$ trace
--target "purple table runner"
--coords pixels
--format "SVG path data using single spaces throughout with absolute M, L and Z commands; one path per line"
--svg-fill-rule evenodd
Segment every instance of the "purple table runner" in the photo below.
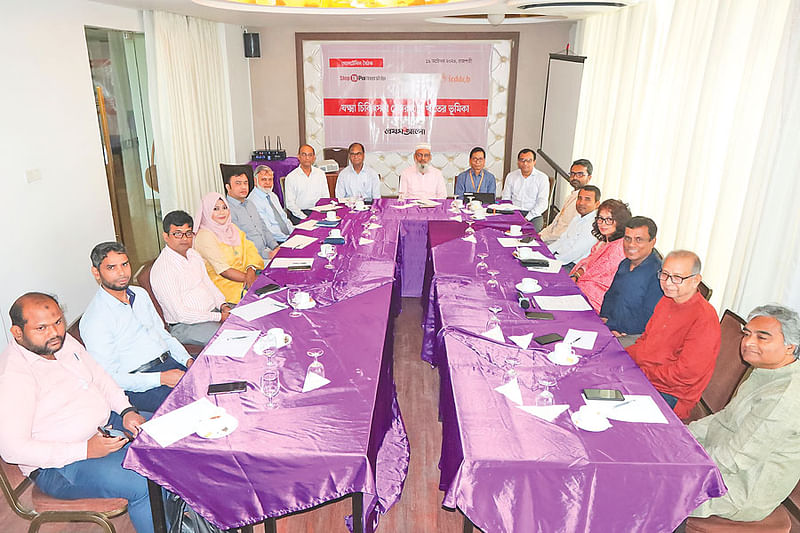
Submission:
M 503 235 L 499 227 L 476 227 L 476 245 L 462 240 L 464 224 L 430 223 L 430 270 L 434 273 L 428 297 L 422 358 L 439 366 L 440 378 L 440 408 L 443 432 L 440 487 L 445 493 L 443 506 L 459 509 L 485 532 L 554 531 L 651 532 L 672 531 L 697 505 L 726 491 L 716 466 L 662 399 L 593 311 L 553 311 L 554 321 L 525 319 L 514 285 L 524 277 L 537 277 L 543 289 L 538 294 L 552 296 L 581 293 L 565 273 L 543 274 L 526 271 L 496 239 Z M 506 357 L 517 355 L 522 362 L 516 367 L 524 405 L 535 405 L 535 397 L 541 390 L 534 377 L 545 370 L 559 377 L 553 391 L 556 403 L 569 403 L 571 412 L 582 406 L 581 390 L 588 387 L 620 389 L 623 393 L 652 395 L 669 424 L 642 424 L 611 421 L 613 427 L 599 434 L 576 429 L 565 412 L 551 424 L 519 409 L 493 389 L 505 382 Z M 501 304 L 501 328 L 507 340 L 509 335 L 564 333 L 571 328 L 599 332 L 593 350 L 575 350 L 584 357 L 576 366 L 555 366 L 544 357 L 549 350 L 534 343 L 525 352 L 509 341 L 503 344 L 482 337 L 492 303 Z M 487 289 L 487 275 L 476 275 L 477 252 L 489 252 L 488 267 L 498 269 L 499 289 Z M 545 246 L 535 249 L 552 258 Z

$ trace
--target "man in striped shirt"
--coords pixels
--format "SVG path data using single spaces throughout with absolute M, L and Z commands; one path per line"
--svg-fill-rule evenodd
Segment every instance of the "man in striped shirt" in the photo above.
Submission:
M 171 334 L 184 344 L 206 345 L 216 332 L 220 325 L 228 316 L 232 306 L 226 303 L 223 295 L 209 278 L 203 258 L 192 248 L 193 238 L 193 220 L 185 211 L 172 211 L 165 216 L 163 223 L 165 247 L 153 264 L 150 279 L 153 291 L 163 311 L 164 318 Z

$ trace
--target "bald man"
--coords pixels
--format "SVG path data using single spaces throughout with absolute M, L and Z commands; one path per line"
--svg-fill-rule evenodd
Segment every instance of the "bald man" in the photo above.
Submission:
M 400 198 L 439 199 L 443 199 L 447 197 L 446 185 L 441 171 L 431 166 L 431 148 L 429 144 L 424 143 L 417 145 L 414 154 L 415 164 L 403 170 L 400 176 L 399 192 Z
M 297 224 L 311 213 L 311 209 L 322 198 L 326 198 L 330 196 L 327 184 L 327 178 L 322 170 L 313 166 L 316 157 L 314 148 L 307 144 L 299 146 L 298 157 L 300 165 L 289 173 L 285 179 L 285 188 L 284 195 L 286 208 L 289 212 L 289 218 L 293 224 Z
M 122 466 L 129 437 L 103 436 L 97 427 L 110 425 L 118 431 L 125 430 L 134 437 L 145 420 L 130 404 L 125 394 L 77 341 L 67 334 L 64 315 L 54 297 L 33 291 L 18 298 L 9 310 L 12 339 L 0 358 L 0 454 L 5 461 L 16 464 L 45 493 L 60 499 L 95 498 L 126 498 L 132 523 L 138 533 L 152 533 L 153 527 L 146 479 Z

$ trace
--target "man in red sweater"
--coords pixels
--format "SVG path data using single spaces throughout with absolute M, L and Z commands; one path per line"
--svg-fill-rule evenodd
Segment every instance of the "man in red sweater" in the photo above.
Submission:
M 676 250 L 667 255 L 659 272 L 659 279 L 664 295 L 656 306 L 643 334 L 636 343 L 626 349 L 629 354 L 679 417 L 687 419 L 691 410 L 699 400 L 712 375 L 720 344 L 720 330 L 717 313 L 697 290 L 702 279 L 700 258 L 692 252 L 684 250 Z

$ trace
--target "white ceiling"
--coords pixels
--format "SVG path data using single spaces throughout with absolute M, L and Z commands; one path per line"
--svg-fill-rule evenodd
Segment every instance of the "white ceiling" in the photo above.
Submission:
M 336 31 L 336 24 L 352 25 L 366 22 L 371 24 L 364 24 L 364 31 L 376 31 L 375 23 L 385 22 L 393 24 L 420 24 L 420 29 L 431 30 L 435 28 L 443 29 L 440 21 L 446 16 L 465 14 L 513 13 L 543 15 L 535 18 L 515 19 L 506 18 L 498 29 L 522 23 L 535 23 L 581 19 L 594 14 L 605 13 L 619 8 L 608 4 L 634 4 L 644 0 L 596 0 L 569 2 L 554 0 L 467 0 L 455 3 L 412 8 L 343 10 L 250 6 L 217 0 L 95 0 L 104 3 L 139 9 L 156 9 L 254 28 L 282 26 L 289 24 L 298 25 L 300 30 L 312 28 L 318 30 L 322 25 L 328 31 Z M 490 26 L 486 20 L 462 20 L 453 21 L 463 25 L 459 28 L 468 29 L 470 25 Z M 536 4 L 536 8 L 522 10 L 517 5 Z

